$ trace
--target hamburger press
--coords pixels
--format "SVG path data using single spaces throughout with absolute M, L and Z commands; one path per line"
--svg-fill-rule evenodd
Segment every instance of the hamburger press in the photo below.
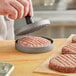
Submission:
M 19 28 L 15 30 L 15 34 L 16 36 L 20 36 L 28 34 L 36 31 L 39 30 L 44 27 L 49 25 L 50 23 L 51 22 L 47 19 L 43 20 L 33 23 L 31 18 L 28 14 L 25 18 L 27 25 L 21 28 Z M 20 45 L 17 43 L 19 39 L 18 38 L 15 42 L 15 48 L 19 51 L 27 53 L 42 53 L 50 51 L 53 49 L 54 43 L 53 45 L 53 40 L 51 38 L 43 37 L 44 38 L 52 42 L 51 43 L 51 44 L 45 47 L 28 47 Z M 26 37 L 26 36 L 25 35 L 25 37 Z

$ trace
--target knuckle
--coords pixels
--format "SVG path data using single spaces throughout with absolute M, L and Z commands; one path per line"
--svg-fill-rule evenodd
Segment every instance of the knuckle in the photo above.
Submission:
M 15 10 L 12 11 L 14 15 L 17 15 L 17 11 Z
M 21 5 L 19 8 L 19 11 L 22 11 L 24 8 L 25 7 Z
M 29 7 L 29 3 L 30 2 L 26 1 L 26 7 Z

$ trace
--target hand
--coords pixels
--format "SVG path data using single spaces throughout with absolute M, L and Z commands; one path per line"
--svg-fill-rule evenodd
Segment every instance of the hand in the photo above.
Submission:
M 31 0 L 0 0 L 0 15 L 8 15 L 9 18 L 16 20 L 26 16 L 28 13 L 31 17 L 33 13 L 33 12 Z
M 33 14 L 33 9 L 31 0 L 27 0 L 29 1 L 29 13 L 28 11 L 29 16 L 31 16 L 32 18 Z

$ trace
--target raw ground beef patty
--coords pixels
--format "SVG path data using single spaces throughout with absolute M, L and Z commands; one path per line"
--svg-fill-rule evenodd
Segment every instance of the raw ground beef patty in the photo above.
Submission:
M 32 47 L 45 47 L 50 45 L 51 43 L 51 41 L 41 37 L 38 37 L 28 36 L 23 38 L 22 38 L 18 40 L 18 44 L 23 45 L 21 46 Z
M 76 43 L 76 35 L 72 37 L 72 43 Z
M 62 54 L 76 54 L 76 43 L 71 43 L 67 45 L 62 48 Z
M 76 71 L 76 55 L 68 54 L 64 55 L 61 55 L 51 58 L 49 62 L 49 68 L 56 71 L 64 73 L 75 73 Z

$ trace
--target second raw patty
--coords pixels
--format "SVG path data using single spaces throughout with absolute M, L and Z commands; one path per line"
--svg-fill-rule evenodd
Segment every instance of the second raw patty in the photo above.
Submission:
M 72 43 L 76 43 L 76 36 L 75 34 L 72 38 Z
M 67 45 L 62 48 L 62 54 L 76 54 L 76 43 L 71 43 Z

